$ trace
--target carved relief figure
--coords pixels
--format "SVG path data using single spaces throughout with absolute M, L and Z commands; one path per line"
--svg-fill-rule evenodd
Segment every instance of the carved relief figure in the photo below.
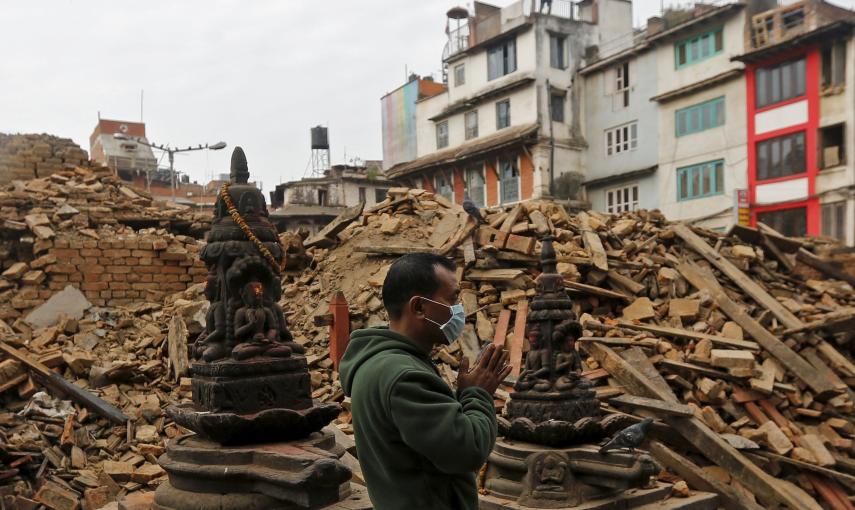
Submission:
M 551 385 L 549 380 L 550 364 L 549 346 L 544 344 L 540 329 L 535 323 L 528 328 L 528 337 L 531 349 L 526 356 L 525 366 L 515 386 L 515 391 L 524 391 L 528 390 L 541 391 L 548 391 Z
M 263 285 L 255 279 L 245 284 L 241 292 L 241 298 L 244 305 L 235 312 L 235 338 L 239 343 L 232 351 L 232 356 L 239 360 L 261 355 L 276 357 L 288 357 L 291 353 L 291 348 L 278 343 L 279 337 L 279 322 L 271 309 L 263 305 Z

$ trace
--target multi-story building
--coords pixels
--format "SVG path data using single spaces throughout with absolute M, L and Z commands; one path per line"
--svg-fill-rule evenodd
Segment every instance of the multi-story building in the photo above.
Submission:
M 855 172 L 853 164 L 855 113 L 855 70 L 851 60 L 855 50 L 852 33 L 855 22 L 855 13 L 819 0 L 806 1 L 753 11 L 745 31 L 745 52 L 734 58 L 746 65 L 748 152 L 748 192 L 753 222 L 762 222 L 788 235 L 829 235 L 855 245 Z
M 551 195 L 560 198 L 577 198 L 584 173 L 584 155 L 586 147 L 581 124 L 581 92 L 572 84 L 586 47 L 601 43 L 606 34 L 625 33 L 631 30 L 631 2 L 624 0 L 586 0 L 576 3 L 565 0 L 553 0 L 550 7 L 528 0 L 520 0 L 502 8 L 475 1 L 472 14 L 460 8 L 449 10 L 449 17 L 463 21 L 463 25 L 448 29 L 449 39 L 442 57 L 448 89 L 416 102 L 416 159 L 397 163 L 386 171 L 387 177 L 432 190 L 455 202 L 461 202 L 467 193 L 479 205 L 491 206 Z
M 407 83 L 384 95 L 381 99 L 382 129 L 383 135 L 383 169 L 386 170 L 399 163 L 412 161 L 418 156 L 417 143 L 416 108 L 417 102 L 437 94 L 444 92 L 446 88 L 444 84 L 436 82 L 431 78 L 422 78 L 417 75 L 413 74 Z
M 744 69 L 741 63 L 732 61 L 731 57 L 742 54 L 745 19 L 745 3 L 733 3 L 715 7 L 698 4 L 691 10 L 689 19 L 670 28 L 666 24 L 659 33 L 648 38 L 655 47 L 659 92 L 650 100 L 656 102 L 659 115 L 659 169 L 657 173 L 659 195 L 659 208 L 668 218 L 688 220 L 713 229 L 724 230 L 735 223 L 734 206 L 738 190 L 746 188 L 747 182 Z
M 657 180 L 659 125 L 657 104 L 649 99 L 658 93 L 656 54 L 647 43 L 645 32 L 630 32 L 590 50 L 585 66 L 580 69 L 578 81 L 584 88 L 581 108 L 585 135 L 588 147 L 586 155 L 585 197 L 595 211 L 620 212 L 638 209 L 653 209 L 659 207 L 660 194 Z M 600 59 L 599 52 L 609 52 Z
M 270 193 L 270 216 L 280 230 L 295 231 L 301 227 L 308 229 L 311 234 L 315 234 L 347 208 L 362 203 L 369 207 L 385 200 L 389 188 L 396 185 L 384 177 L 380 161 L 366 161 L 364 165 L 359 166 L 347 165 L 334 165 L 324 173 L 324 177 L 309 177 L 277 185 Z
M 146 179 L 151 177 L 157 170 L 157 160 L 151 148 L 143 144 L 137 143 L 132 139 L 139 139 L 147 143 L 145 123 L 116 120 L 103 119 L 99 117 L 98 122 L 90 136 L 90 159 L 110 168 L 123 180 L 129 182 L 138 182 L 143 190 L 148 186 Z M 114 135 L 120 135 L 131 139 L 119 139 Z

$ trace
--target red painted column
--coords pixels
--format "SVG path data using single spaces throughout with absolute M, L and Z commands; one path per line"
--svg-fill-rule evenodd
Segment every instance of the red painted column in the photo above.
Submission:
M 421 178 L 423 189 L 424 189 L 430 192 L 435 192 L 435 189 L 432 182 L 431 181 L 428 177 L 423 175 Z
M 498 205 L 499 201 L 498 194 L 498 178 L 495 159 L 489 159 L 485 161 L 485 178 L 486 192 L 487 206 L 490 207 Z
M 345 351 L 349 341 L 350 331 L 350 317 L 348 304 L 343 293 L 339 291 L 333 297 L 330 302 L 330 312 L 333 317 L 333 322 L 330 326 L 330 335 L 329 348 L 330 356 L 333 362 L 334 370 L 338 371 L 340 361 Z
M 463 172 L 463 168 L 455 168 L 453 171 L 453 183 L 455 202 L 458 204 L 462 204 L 464 197 L 464 191 L 465 185 Z

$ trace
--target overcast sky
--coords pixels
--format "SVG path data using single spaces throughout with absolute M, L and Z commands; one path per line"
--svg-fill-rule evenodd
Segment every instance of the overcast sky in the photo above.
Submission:
M 229 146 L 228 150 L 190 153 L 176 157 L 176 167 L 200 181 L 227 170 L 232 147 L 243 146 L 254 178 L 262 181 L 266 191 L 278 182 L 302 177 L 310 157 L 309 128 L 318 124 L 329 125 L 333 164 L 354 158 L 382 159 L 380 97 L 405 82 L 405 70 L 440 77 L 446 10 L 467 0 L 251 0 L 144 0 L 140 1 L 90 0 L 0 0 L 0 132 L 43 132 L 71 138 L 85 149 L 99 112 L 104 119 L 140 120 L 140 90 L 144 90 L 144 118 L 151 141 L 182 146 L 224 140 Z M 660 0 L 635 0 L 634 10 L 636 26 L 659 11 Z M 497 0 L 493 4 L 508 5 L 512 0 Z M 855 0 L 840 2 L 851 7 Z

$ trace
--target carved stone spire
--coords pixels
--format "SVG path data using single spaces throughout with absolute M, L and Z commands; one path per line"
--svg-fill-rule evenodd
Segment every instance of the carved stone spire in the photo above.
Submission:
M 241 184 L 246 184 L 249 178 L 249 174 L 247 162 L 243 149 L 239 146 L 234 148 L 231 158 L 230 173 L 230 179 L 232 183 Z

